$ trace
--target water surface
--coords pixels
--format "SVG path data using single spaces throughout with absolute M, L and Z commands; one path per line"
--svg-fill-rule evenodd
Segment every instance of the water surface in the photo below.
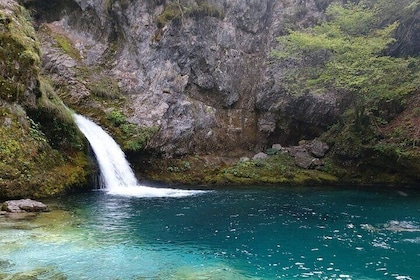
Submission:
M 214 191 L 187 197 L 165 198 L 146 198 L 115 196 L 99 191 L 63 197 L 49 204 L 54 210 L 40 215 L 35 219 L 18 221 L 0 217 L 0 279 L 23 273 L 37 275 L 41 279 L 303 279 L 420 279 L 420 192 L 412 190 L 361 190 L 318 188 L 269 188 L 255 187 L 242 190 L 230 189 Z

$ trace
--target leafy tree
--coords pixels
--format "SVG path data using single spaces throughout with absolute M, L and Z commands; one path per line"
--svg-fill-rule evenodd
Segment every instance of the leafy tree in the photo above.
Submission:
M 284 77 L 287 90 L 294 95 L 305 90 L 315 91 L 334 90 L 351 94 L 353 103 L 355 125 L 359 127 L 363 118 L 377 100 L 384 99 L 390 100 L 420 88 L 419 57 L 398 58 L 385 55 L 385 51 L 389 45 L 395 42 L 394 35 L 399 23 L 395 21 L 390 23 L 380 16 L 384 6 L 380 6 L 381 2 L 372 0 L 342 5 L 334 3 L 329 6 L 326 11 L 326 21 L 316 26 L 298 31 L 291 31 L 287 34 L 278 38 L 282 49 L 274 52 L 274 55 L 281 59 L 290 66 Z M 388 0 L 386 1 L 400 2 L 396 0 Z M 405 8 L 413 8 L 411 4 Z

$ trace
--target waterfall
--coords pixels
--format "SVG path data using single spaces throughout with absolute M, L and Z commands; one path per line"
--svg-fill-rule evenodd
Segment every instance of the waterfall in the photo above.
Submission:
M 111 194 L 118 195 L 145 197 L 179 197 L 192 195 L 204 192 L 204 191 L 187 190 L 163 188 L 156 188 L 139 185 L 134 173 L 126 159 L 125 154 L 111 136 L 106 133 L 103 129 L 92 121 L 78 114 L 74 114 L 73 117 L 78 127 L 88 140 L 96 157 L 100 171 L 100 187 Z

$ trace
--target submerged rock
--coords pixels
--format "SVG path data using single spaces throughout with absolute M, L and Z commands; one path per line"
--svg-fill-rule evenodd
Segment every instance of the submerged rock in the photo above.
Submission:
M 7 201 L 2 204 L 1 210 L 13 213 L 38 212 L 43 212 L 48 211 L 48 207 L 44 204 L 41 202 L 29 199 L 21 199 L 19 200 L 11 200 Z
M 52 267 L 40 267 L 42 268 L 37 268 L 29 271 L 23 272 L 19 272 L 5 277 L 5 279 L 17 280 L 28 279 L 26 280 L 37 279 L 45 279 L 64 280 L 68 278 L 61 272 L 56 270 Z
M 0 269 L 3 270 L 4 270 L 13 266 L 14 265 L 11 261 L 7 260 L 0 259 Z M 4 278 L 1 278 L 1 274 L 0 277 L 0 279 L 2 279 Z

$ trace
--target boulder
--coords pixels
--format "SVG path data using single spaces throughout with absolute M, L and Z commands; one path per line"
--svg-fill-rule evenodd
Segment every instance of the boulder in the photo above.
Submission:
M 268 155 L 265 153 L 261 152 L 259 153 L 255 155 L 254 154 L 253 160 L 259 160 L 268 158 Z
M 21 199 L 19 200 L 11 200 L 7 201 L 2 204 L 1 210 L 14 213 L 36 212 L 43 212 L 48 211 L 48 207 L 44 204 L 41 202 L 29 199 Z
M 300 142 L 299 146 L 293 146 L 284 148 L 282 149 L 286 149 L 289 152 L 291 156 L 295 157 L 297 153 L 307 153 L 312 156 L 316 158 L 323 158 L 329 150 L 330 149 L 328 145 L 328 144 L 317 139 L 315 139 L 310 142 Z
M 297 154 L 302 153 L 306 153 L 306 154 L 308 153 L 307 150 L 306 146 L 302 145 L 303 146 L 295 146 L 287 147 L 286 149 L 289 154 L 293 157 L 296 157 Z
M 308 144 L 308 149 L 311 154 L 315 157 L 319 158 L 323 158 L 327 152 L 328 152 L 329 148 L 328 144 L 317 139 L 314 139 L 313 141 Z
M 311 166 L 314 159 L 314 158 L 307 153 L 308 152 L 298 151 L 294 156 L 295 165 L 297 165 L 297 166 L 305 169 L 309 169 Z
M 284 148 L 280 145 L 282 144 L 273 144 L 272 147 L 272 149 L 275 149 L 279 151 L 283 149 Z
M 315 158 L 307 152 L 298 151 L 294 156 L 294 161 L 296 166 L 306 169 L 318 169 L 323 166 L 323 162 L 318 158 Z

